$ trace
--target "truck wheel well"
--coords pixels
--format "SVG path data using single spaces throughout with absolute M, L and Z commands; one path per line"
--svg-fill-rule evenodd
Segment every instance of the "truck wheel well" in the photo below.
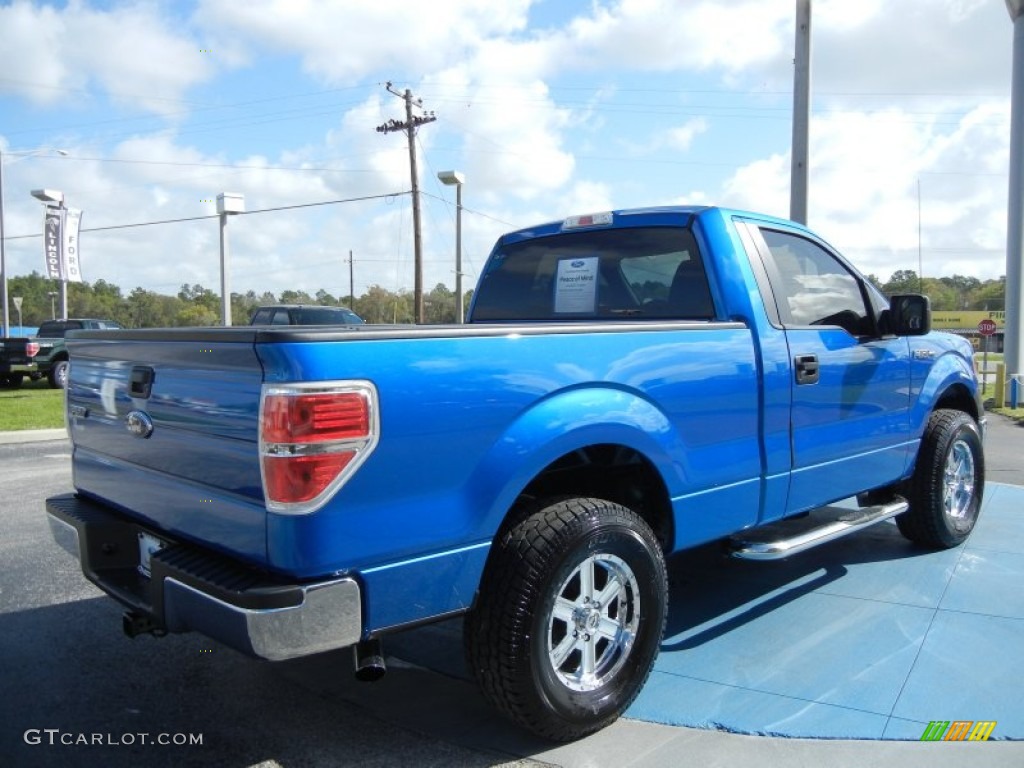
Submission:
M 980 415 L 978 411 L 976 400 L 965 386 L 957 384 L 952 386 L 944 392 L 934 406 L 934 410 L 943 409 L 948 409 L 961 411 L 967 413 L 977 422 Z
M 599 498 L 614 502 L 634 511 L 650 526 L 665 552 L 671 550 L 675 535 L 670 497 L 660 474 L 647 458 L 632 448 L 614 444 L 598 444 L 576 450 L 557 459 L 542 470 L 525 488 L 520 500 L 540 500 L 566 496 Z M 502 530 L 517 523 L 517 516 L 514 512 L 505 519 Z M 532 505 L 517 504 L 518 508 Z

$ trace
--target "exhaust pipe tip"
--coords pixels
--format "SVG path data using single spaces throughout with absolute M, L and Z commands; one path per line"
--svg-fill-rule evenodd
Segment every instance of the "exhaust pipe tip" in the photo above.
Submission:
M 353 649 L 354 653 L 355 675 L 356 679 L 362 682 L 373 682 L 382 678 L 386 673 L 387 669 L 383 653 L 382 644 L 378 638 L 358 642 Z

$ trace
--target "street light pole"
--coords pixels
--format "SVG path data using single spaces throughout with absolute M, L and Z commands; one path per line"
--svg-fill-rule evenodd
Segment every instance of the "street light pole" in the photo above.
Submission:
M 222 307 L 222 325 L 231 326 L 232 320 L 229 268 L 228 266 L 229 250 L 227 231 L 227 219 L 229 215 L 244 213 L 244 196 L 237 193 L 220 193 L 217 197 L 217 210 L 220 217 L 220 263 Z
M 1022 278 L 1022 265 L 1024 261 L 1024 0 L 1007 0 L 1006 5 L 1014 27 L 1012 69 L 1010 145 L 1006 266 L 1006 290 L 1004 346 L 1006 371 L 1010 378 L 1010 398 L 1012 405 L 1016 408 L 1020 385 L 1018 377 L 1022 372 L 1022 337 L 1024 333 L 1024 282 Z
M 462 279 L 463 274 L 462 269 L 462 188 L 466 178 L 462 172 L 453 170 L 439 172 L 438 177 L 444 184 L 456 186 L 456 297 L 456 322 L 460 324 L 464 323 L 465 312 Z
M 806 225 L 808 218 L 809 131 L 811 76 L 811 0 L 796 0 L 796 28 L 794 70 L 794 93 L 791 159 L 791 190 L 790 219 Z
M 4 220 L 3 197 L 3 155 L 0 151 L 0 286 L 0 296 L 3 306 L 2 314 L 3 328 L 3 338 L 10 337 L 9 329 L 8 278 L 6 262 Z

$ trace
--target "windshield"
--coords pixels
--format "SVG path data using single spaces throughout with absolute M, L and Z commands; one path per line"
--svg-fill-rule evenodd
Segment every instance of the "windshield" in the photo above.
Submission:
M 494 254 L 481 281 L 473 310 L 473 321 L 579 321 L 597 318 L 638 319 L 709 319 L 714 317 L 714 309 L 702 260 L 691 232 L 681 226 L 603 229 L 568 233 L 508 244 Z

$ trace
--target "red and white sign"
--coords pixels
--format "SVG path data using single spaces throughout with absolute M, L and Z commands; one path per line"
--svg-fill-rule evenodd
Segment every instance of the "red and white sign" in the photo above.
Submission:
M 991 336 L 995 334 L 997 329 L 997 324 L 991 319 L 983 319 L 978 324 L 978 332 L 983 336 Z

